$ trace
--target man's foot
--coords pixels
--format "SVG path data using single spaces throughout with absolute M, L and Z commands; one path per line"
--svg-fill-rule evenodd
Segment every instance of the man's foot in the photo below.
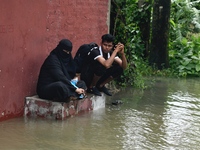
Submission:
M 87 89 L 87 92 L 98 96 L 102 96 L 99 90 L 95 87 Z
M 98 87 L 98 90 L 105 93 L 106 95 L 111 96 L 113 95 L 109 92 L 109 90 L 104 86 L 102 87 Z

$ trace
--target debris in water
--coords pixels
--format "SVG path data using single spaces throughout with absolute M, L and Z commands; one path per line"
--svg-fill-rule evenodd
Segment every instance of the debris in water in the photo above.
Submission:
M 120 100 L 116 100 L 112 102 L 112 105 L 118 105 L 124 103 Z

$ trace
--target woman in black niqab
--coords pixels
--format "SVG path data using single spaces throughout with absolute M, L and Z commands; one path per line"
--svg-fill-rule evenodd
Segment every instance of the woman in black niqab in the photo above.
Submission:
M 37 85 L 37 93 L 41 99 L 42 98 L 52 100 L 61 101 L 65 101 L 70 97 L 80 97 L 78 96 L 86 91 L 82 88 L 77 88 L 72 85 L 70 81 L 75 77 L 76 71 L 75 64 L 71 54 L 72 48 L 72 44 L 70 40 L 66 39 L 62 39 L 54 50 L 52 50 L 50 54 L 46 59 L 43 64 L 40 70 L 40 72 Z
M 71 41 L 70 41 L 66 39 L 62 39 L 57 46 L 51 53 L 52 54 L 57 56 L 60 61 L 61 64 L 64 72 L 68 79 L 73 78 L 74 78 L 76 70 L 75 69 L 75 64 L 71 54 L 72 49 L 72 45 Z

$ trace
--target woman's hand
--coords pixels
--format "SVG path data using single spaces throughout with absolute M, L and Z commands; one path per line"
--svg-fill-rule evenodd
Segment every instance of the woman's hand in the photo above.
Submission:
M 85 90 L 81 88 L 78 88 L 74 91 L 79 94 L 84 94 L 85 96 Z

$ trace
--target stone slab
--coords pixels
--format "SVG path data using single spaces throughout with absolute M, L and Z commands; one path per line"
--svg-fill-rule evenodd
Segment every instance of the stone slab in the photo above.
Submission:
M 105 108 L 105 95 L 103 94 L 102 96 L 98 96 L 90 95 L 88 97 L 81 100 L 75 100 L 68 102 L 56 102 L 44 99 L 39 98 L 38 95 L 30 96 L 26 97 L 25 99 L 25 103 L 24 116 L 27 117 L 31 116 L 32 117 L 36 117 L 49 118 L 54 119 L 63 120 L 69 117 L 72 117 L 83 112 L 88 111 L 94 111 L 101 108 Z

